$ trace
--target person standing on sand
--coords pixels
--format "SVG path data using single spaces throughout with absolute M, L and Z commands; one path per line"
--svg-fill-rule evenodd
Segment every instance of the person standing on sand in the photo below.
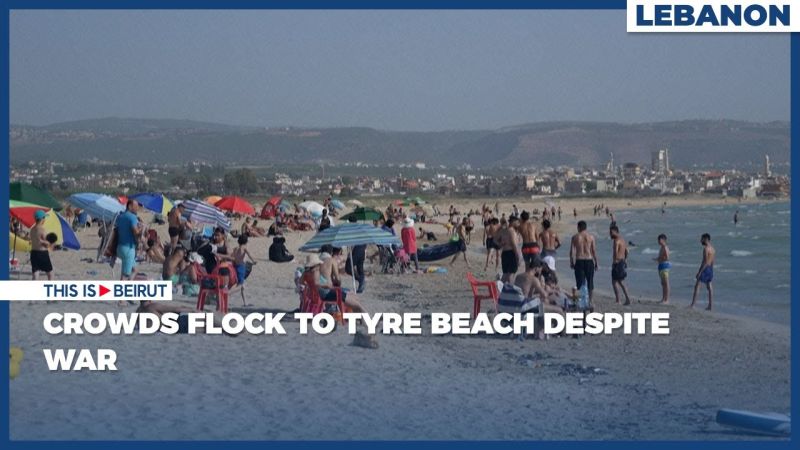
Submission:
M 660 247 L 659 254 L 654 260 L 658 262 L 658 272 L 662 288 L 662 296 L 661 303 L 665 304 L 669 303 L 670 288 L 669 281 L 669 272 L 671 268 L 671 264 L 669 260 L 669 249 L 667 246 L 667 236 L 663 234 L 658 235 L 658 243 Z
M 559 206 L 557 210 L 558 221 L 560 222 L 562 219 L 562 210 L 560 206 Z
M 135 271 L 137 238 L 142 232 L 143 226 L 140 222 L 136 214 L 139 210 L 139 203 L 135 200 L 128 200 L 126 207 L 126 211 L 118 216 L 116 220 L 117 240 L 116 256 L 121 259 L 121 280 L 130 280 Z
M 508 227 L 502 228 L 495 234 L 494 241 L 500 250 L 502 273 L 501 281 L 505 283 L 513 282 L 513 278 L 515 277 L 523 257 L 519 245 L 519 238 L 517 237 L 519 224 L 519 220 L 516 216 L 511 216 L 508 223 Z
M 630 300 L 627 288 L 624 283 L 626 276 L 628 250 L 626 242 L 620 234 L 618 227 L 615 225 L 610 227 L 609 233 L 612 240 L 612 266 L 611 270 L 612 286 L 614 291 L 616 304 L 620 304 L 619 289 L 621 288 L 624 294 L 626 300 L 624 305 L 630 305 Z
M 575 208 L 573 208 L 573 217 L 576 218 L 577 218 L 577 209 Z
M 170 240 L 170 253 L 174 251 L 180 238 L 181 232 L 186 225 L 191 229 L 191 224 L 187 222 L 185 226 L 181 219 L 183 212 L 184 214 L 185 206 L 181 203 L 179 203 L 170 210 L 167 215 L 168 227 L 168 233 Z
M 38 272 L 44 272 L 49 280 L 53 280 L 53 269 L 49 253 L 50 244 L 46 238 L 47 232 L 44 227 L 44 221 L 46 217 L 46 213 L 42 210 L 36 210 L 34 214 L 35 223 L 30 230 L 30 237 L 31 245 L 30 260 L 32 272 L 32 280 L 36 280 Z
M 493 253 L 494 255 L 495 270 L 499 263 L 499 246 L 495 243 L 494 237 L 500 229 L 500 222 L 496 217 L 492 217 L 487 220 L 484 229 L 484 242 L 487 252 L 484 270 L 485 272 L 487 269 Z
M 706 233 L 701 236 L 701 244 L 703 247 L 703 256 L 701 265 L 696 276 L 696 282 L 694 288 L 692 301 L 689 307 L 693 308 L 695 304 L 699 288 L 701 283 L 706 285 L 708 293 L 708 305 L 706 310 L 712 310 L 713 296 L 713 289 L 712 285 L 713 277 L 713 267 L 715 260 L 715 250 L 711 244 L 711 239 L 710 234 Z
M 460 251 L 456 253 L 450 263 L 451 267 L 454 264 L 459 255 L 462 254 L 468 270 L 470 268 L 466 253 L 467 249 L 466 238 L 467 231 L 466 231 L 468 224 L 468 219 L 465 217 L 456 227 L 453 236 L 452 241 L 456 241 L 456 238 L 460 246 Z
M 579 290 L 585 283 L 587 286 L 590 305 L 593 298 L 593 279 L 594 273 L 599 267 L 597 260 L 596 243 L 594 238 L 587 230 L 587 223 L 582 220 L 577 223 L 577 233 L 571 238 L 570 257 L 570 266 L 574 271 L 575 275 L 576 285 Z
M 527 211 L 523 211 L 521 215 L 521 221 L 519 222 L 518 229 L 522 239 L 522 246 L 521 250 L 523 259 L 526 265 L 534 258 L 538 256 L 540 252 L 540 247 L 537 241 L 537 227 L 535 223 L 530 220 L 530 216 Z
M 543 230 L 539 235 L 539 239 L 541 244 L 543 256 L 552 256 L 554 259 L 557 255 L 557 249 L 562 245 L 556 232 L 551 229 L 551 224 L 550 220 L 545 220 L 542 222 Z

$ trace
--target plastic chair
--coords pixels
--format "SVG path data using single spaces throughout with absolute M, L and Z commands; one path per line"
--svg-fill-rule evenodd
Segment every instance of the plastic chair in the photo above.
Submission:
M 198 280 L 200 287 L 196 308 L 198 311 L 203 311 L 206 299 L 208 295 L 215 295 L 217 299 L 217 306 L 216 310 L 225 315 L 228 311 L 229 289 L 231 284 L 236 285 L 236 273 L 230 264 L 218 264 L 211 274 L 206 273 L 198 270 Z M 220 274 L 220 270 L 228 267 L 230 275 L 226 276 L 230 279 L 226 285 L 224 276 Z
M 499 295 L 496 282 L 492 281 L 480 281 L 475 278 L 471 272 L 467 272 L 467 280 L 469 281 L 473 294 L 474 300 L 472 318 L 475 319 L 480 312 L 481 306 L 481 302 L 484 300 L 492 300 L 494 307 L 494 311 L 497 312 L 497 304 Z M 483 294 L 481 291 L 480 287 L 486 287 L 488 292 Z
M 333 316 L 340 324 L 344 324 L 343 314 L 346 310 L 342 297 L 342 290 L 339 286 L 333 289 L 336 294 L 335 300 L 324 300 L 320 295 L 318 287 L 315 283 L 313 273 L 307 272 L 301 277 L 301 302 L 300 311 L 315 315 L 324 312 L 326 303 L 336 304 L 339 312 Z

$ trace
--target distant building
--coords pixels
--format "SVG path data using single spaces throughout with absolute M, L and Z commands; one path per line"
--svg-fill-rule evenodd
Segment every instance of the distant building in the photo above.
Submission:
M 765 153 L 764 160 L 764 174 L 766 178 L 770 178 L 772 176 L 771 172 L 769 155 Z
M 656 151 L 652 152 L 651 157 L 651 167 L 653 172 L 660 175 L 666 175 L 670 172 L 669 158 L 669 154 L 668 149 L 661 149 Z
M 641 175 L 641 169 L 639 165 L 635 163 L 630 162 L 623 165 L 623 180 L 633 180 L 639 178 Z

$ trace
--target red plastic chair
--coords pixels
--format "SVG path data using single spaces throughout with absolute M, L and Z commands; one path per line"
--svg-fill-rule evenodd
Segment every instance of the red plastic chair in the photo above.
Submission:
M 217 306 L 216 310 L 225 315 L 228 311 L 229 287 L 236 284 L 237 280 L 235 270 L 231 263 L 222 263 L 217 265 L 211 274 L 198 270 L 203 266 L 195 266 L 198 271 L 198 281 L 200 284 L 196 309 L 203 312 L 207 295 L 215 295 L 217 299 Z M 222 268 L 228 268 L 230 274 L 228 276 L 228 284 L 223 283 L 225 277 L 220 274 Z M 207 284 L 214 287 L 206 287 Z
M 311 313 L 315 315 L 324 311 L 325 303 L 336 304 L 339 312 L 333 316 L 340 324 L 344 324 L 343 314 L 346 310 L 342 297 L 342 290 L 339 286 L 333 289 L 336 294 L 336 300 L 325 300 L 321 298 L 318 287 L 315 283 L 314 277 L 312 271 L 304 273 L 301 281 L 302 285 L 301 300 L 301 312 Z
M 469 281 L 473 294 L 474 300 L 472 318 L 475 319 L 480 312 L 481 306 L 481 302 L 484 300 L 492 300 L 495 312 L 497 312 L 497 304 L 499 295 L 496 282 L 492 281 L 480 281 L 475 278 L 472 273 L 468 272 L 467 275 L 467 280 Z M 481 291 L 480 287 L 486 287 L 488 292 L 483 294 Z

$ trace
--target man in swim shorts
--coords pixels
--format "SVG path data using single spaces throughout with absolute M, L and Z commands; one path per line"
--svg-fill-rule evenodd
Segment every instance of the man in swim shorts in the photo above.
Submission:
M 535 223 L 530 220 L 530 216 L 527 211 L 523 211 L 520 217 L 519 232 L 522 238 L 522 247 L 521 252 L 526 265 L 527 266 L 533 259 L 539 255 L 540 251 L 540 247 L 537 242 L 537 227 Z
M 593 298 L 593 279 L 594 273 L 599 267 L 597 260 L 596 243 L 594 238 L 587 230 L 587 225 L 585 221 L 581 220 L 577 225 L 578 232 L 571 238 L 570 257 L 570 267 L 574 269 L 576 284 L 579 290 L 585 284 L 587 285 L 590 305 Z
M 494 237 L 495 244 L 500 248 L 501 263 L 503 275 L 500 280 L 505 283 L 512 282 L 515 277 L 522 259 L 522 255 L 518 246 L 519 239 L 517 236 L 518 232 L 519 220 L 516 216 L 511 216 L 507 227 L 500 228 Z
M 168 234 L 170 238 L 170 252 L 174 251 L 178 243 L 182 228 L 184 226 L 181 220 L 181 217 L 186 207 L 181 203 L 172 208 L 167 215 L 168 225 Z
M 658 262 L 658 272 L 662 288 L 662 296 L 661 303 L 668 303 L 669 301 L 670 288 L 669 281 L 669 272 L 671 268 L 671 264 L 669 260 L 669 250 L 667 246 L 667 236 L 661 233 L 658 237 L 658 243 L 660 248 L 658 257 L 653 259 Z
M 713 277 L 713 265 L 715 261 L 715 250 L 711 244 L 711 239 L 710 234 L 706 233 L 701 236 L 701 244 L 703 247 L 703 257 L 701 265 L 696 276 L 696 282 L 694 288 L 692 301 L 689 307 L 694 307 L 698 292 L 701 283 L 706 285 L 708 293 L 708 304 L 706 310 L 711 310 L 713 301 L 713 289 L 712 285 Z
M 560 247 L 561 243 L 557 233 L 551 229 L 551 220 L 544 219 L 542 222 L 543 231 L 539 234 L 539 238 L 542 248 L 542 253 L 543 257 L 548 256 L 556 257 L 558 248 Z
M 612 266 L 611 270 L 612 286 L 615 296 L 616 304 L 620 303 L 619 289 L 621 288 L 626 300 L 624 305 L 630 305 L 630 299 L 624 281 L 627 276 L 627 264 L 628 250 L 626 242 L 620 234 L 618 227 L 615 225 L 610 227 L 609 233 L 612 240 Z
M 485 245 L 487 252 L 484 270 L 487 270 L 492 254 L 494 254 L 495 269 L 498 267 L 499 261 L 499 248 L 496 243 L 494 237 L 500 228 L 500 221 L 495 217 L 491 217 L 486 220 L 484 228 L 484 235 Z

